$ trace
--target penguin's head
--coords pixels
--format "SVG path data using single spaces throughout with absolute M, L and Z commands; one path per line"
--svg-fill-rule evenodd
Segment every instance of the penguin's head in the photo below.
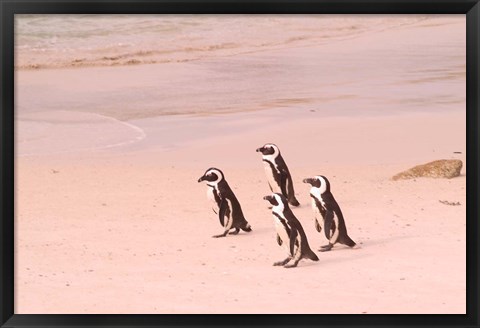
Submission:
M 223 180 L 224 178 L 222 171 L 216 168 L 209 168 L 204 174 L 203 176 L 198 179 L 198 182 L 207 181 L 216 184 Z
M 288 206 L 288 202 L 286 198 L 281 194 L 277 193 L 273 193 L 273 194 L 263 197 L 263 199 L 268 201 L 271 205 L 275 207 L 281 205 L 284 207 Z
M 328 179 L 324 176 L 320 175 L 318 175 L 311 178 L 307 178 L 303 180 L 304 183 L 308 183 L 313 187 L 311 188 L 315 188 L 319 189 L 320 194 L 321 194 L 327 191 L 330 191 L 330 183 Z
M 276 145 L 271 143 L 268 143 L 263 146 L 257 149 L 256 148 L 256 152 L 260 152 L 265 156 L 270 156 L 275 157 L 279 155 L 280 153 L 279 149 Z

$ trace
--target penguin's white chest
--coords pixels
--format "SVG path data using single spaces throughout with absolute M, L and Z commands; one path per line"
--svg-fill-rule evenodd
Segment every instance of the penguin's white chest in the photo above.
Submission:
M 214 190 L 216 190 L 212 187 L 208 187 L 207 190 L 207 197 L 212 203 L 212 208 L 216 211 L 220 210 L 219 209 L 218 205 L 215 199 Z
M 315 199 L 312 198 L 312 209 L 314 213 L 314 221 L 318 222 L 318 224 L 322 231 L 324 228 L 324 220 L 323 216 L 320 211 L 316 204 Z
M 310 193 L 312 195 L 325 207 L 325 204 L 323 200 L 319 189 L 317 188 L 311 188 Z M 311 200 L 314 202 L 314 199 Z
M 265 173 L 267 177 L 267 180 L 273 193 L 281 193 L 281 190 L 278 183 L 275 180 L 275 179 L 270 162 L 263 161 Z
M 312 209 L 315 215 L 315 217 L 318 217 L 319 211 L 316 205 L 315 199 L 312 198 L 312 202 L 311 203 Z
M 323 218 L 319 208 L 318 207 L 315 199 L 313 197 L 312 199 L 312 209 L 315 214 L 315 217 L 319 218 Z M 323 208 L 325 208 L 325 204 L 322 199 L 321 197 L 319 198 L 317 198 L 317 200 Z
M 282 246 L 289 255 L 290 253 L 290 241 L 288 233 L 280 219 L 277 216 L 273 215 L 274 223 L 275 228 L 276 232 L 282 241 Z

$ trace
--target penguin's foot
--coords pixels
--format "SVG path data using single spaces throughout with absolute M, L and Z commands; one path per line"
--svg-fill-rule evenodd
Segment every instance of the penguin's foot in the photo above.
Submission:
M 293 262 L 292 264 L 288 264 L 284 265 L 284 268 L 292 268 L 297 266 L 298 265 L 298 261 Z
M 285 260 L 276 262 L 272 265 L 276 266 L 283 266 L 287 264 L 291 259 L 291 257 L 286 258 Z
M 224 237 L 227 235 L 228 231 L 226 231 L 222 234 L 212 236 L 213 238 L 217 238 Z
M 235 228 L 235 230 L 228 233 L 231 235 L 237 235 L 239 233 L 240 229 L 239 228 Z
M 330 244 L 322 246 L 321 247 L 319 250 L 321 252 L 329 251 L 333 248 L 333 244 Z

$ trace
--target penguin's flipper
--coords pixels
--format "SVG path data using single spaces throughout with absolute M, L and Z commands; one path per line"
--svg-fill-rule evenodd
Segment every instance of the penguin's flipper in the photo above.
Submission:
M 297 235 L 298 233 L 296 229 L 291 229 L 289 237 L 290 241 L 290 253 L 293 257 L 294 253 L 295 255 L 294 251 L 295 243 L 297 239 Z M 300 247 L 300 246 L 301 245 L 297 246 Z
M 322 228 L 319 223 L 317 219 L 315 219 L 315 227 L 318 232 L 321 233 Z
M 327 210 L 325 217 L 325 235 L 328 240 L 330 240 L 331 235 L 330 235 L 332 227 L 333 226 L 335 225 L 334 220 L 333 222 L 334 216 L 334 215 L 333 211 L 329 210 Z
M 282 246 L 283 242 L 279 235 L 277 233 L 276 238 L 277 242 L 279 246 Z
M 225 226 L 224 218 L 226 214 L 228 207 L 227 201 L 224 199 L 222 199 L 219 210 L 219 219 L 222 226 Z

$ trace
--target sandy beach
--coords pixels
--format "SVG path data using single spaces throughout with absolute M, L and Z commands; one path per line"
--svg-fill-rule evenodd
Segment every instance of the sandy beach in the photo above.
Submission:
M 54 68 L 34 70 L 21 69 L 16 71 L 15 248 L 15 313 L 307 313 L 318 314 L 439 313 L 460 314 L 466 311 L 466 210 L 465 17 L 434 16 L 430 18 L 327 43 L 309 44 L 175 62 L 108 67 Z M 285 257 L 284 250 L 276 244 L 272 215 L 263 198 L 269 191 L 261 156 L 254 150 L 268 142 L 277 143 L 289 167 L 300 207 L 292 209 L 304 228 L 313 250 L 327 243 L 325 236 L 315 231 L 308 187 L 302 179 L 320 174 L 328 176 L 335 197 L 343 211 L 349 235 L 358 245 L 353 249 L 337 244 L 331 252 L 317 252 L 319 262 L 301 261 L 297 268 L 287 269 L 271 265 Z M 223 232 L 216 215 L 212 212 L 205 185 L 196 181 L 212 165 L 222 169 L 254 231 L 217 239 L 210 236 Z M 439 159 L 461 159 L 464 164 L 460 176 L 452 179 L 421 178 L 393 182 L 390 177 L 413 166 Z M 456 207 L 439 201 L 460 202 Z

